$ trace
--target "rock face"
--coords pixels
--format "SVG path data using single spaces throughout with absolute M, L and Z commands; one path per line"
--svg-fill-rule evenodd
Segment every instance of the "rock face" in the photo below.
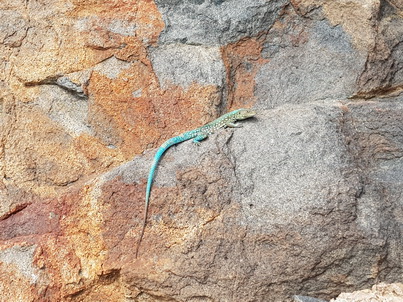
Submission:
M 365 302 L 369 301 L 378 302 L 385 302 L 383 301 L 392 302 L 398 302 L 403 300 L 403 283 L 387 284 L 382 284 L 375 285 L 369 290 L 363 290 L 352 293 L 344 293 L 340 295 L 336 299 L 332 299 L 331 302 Z
M 4 0 L 0 4 L 0 290 L 3 301 L 293 301 L 293 295 L 329 300 L 342 293 L 368 288 L 377 283 L 403 281 L 403 254 L 403 6 L 397 0 L 337 1 L 288 0 L 96 1 Z M 151 195 L 148 222 L 138 259 L 134 255 L 142 226 L 146 180 L 155 149 L 168 138 L 199 126 L 226 112 L 241 107 L 253 107 L 258 113 L 256 118 L 242 121 L 244 128 L 221 130 L 199 146 L 186 142 L 170 149 L 160 164 Z

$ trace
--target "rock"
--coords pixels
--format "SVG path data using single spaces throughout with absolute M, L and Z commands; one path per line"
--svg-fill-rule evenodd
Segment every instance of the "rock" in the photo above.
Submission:
M 302 296 L 295 296 L 293 297 L 294 301 L 295 302 L 326 302 L 325 300 L 313 298 L 314 297 Z
M 162 15 L 166 28 L 161 34 L 160 39 L 161 43 L 168 44 L 177 43 L 211 45 L 209 46 L 226 44 L 240 39 L 246 37 L 254 36 L 260 32 L 269 29 L 278 16 L 281 10 L 288 2 L 284 0 L 276 1 L 267 1 L 261 0 L 250 2 L 251 1 L 223 0 L 197 0 L 193 1 L 169 0 L 157 0 L 156 3 Z
M 398 37 L 402 36 L 403 32 L 403 19 L 394 17 L 399 10 L 391 3 L 386 1 L 382 3 L 379 13 L 382 17 L 377 27 L 374 49 L 374 51 L 369 54 L 364 71 L 360 76 L 358 81 L 360 88 L 357 96 L 370 97 L 376 96 L 379 94 L 383 95 L 388 94 L 398 94 L 402 92 L 403 88 L 401 84 L 403 80 L 403 48 Z
M 402 262 L 403 106 L 402 5 L 396 0 L 341 1 L 321 0 L 236 1 L 230 0 L 48 1 L 3 0 L 0 6 L 0 292 L 6 301 L 297 301 L 328 301 L 342 293 L 368 288 L 377 283 L 402 281 Z M 257 118 L 241 121 L 243 128 L 222 130 L 212 135 L 199 146 L 186 142 L 169 149 L 159 165 L 151 195 L 147 224 L 138 259 L 135 254 L 143 219 L 146 180 L 155 149 L 169 138 L 200 126 L 226 112 L 241 107 L 253 107 L 257 112 Z M 398 295 L 399 287 L 378 285 L 371 292 L 386 296 Z
M 389 284 L 381 283 L 376 285 L 375 285 L 369 290 L 363 290 L 357 291 L 353 293 L 343 293 L 339 295 L 336 299 L 332 299 L 331 302 L 365 302 L 369 301 L 378 302 L 388 301 L 389 302 L 398 302 L 403 300 L 403 284 L 399 283 Z
M 1 34 L 0 37 L 0 43 L 7 46 L 12 48 L 21 46 L 23 40 L 27 34 L 28 28 L 26 19 L 23 15 L 16 11 L 10 10 L 2 10 L 1 15 L 2 21 L 0 27 Z
M 219 47 L 206 48 L 206 47 L 183 45 L 176 45 L 174 46 L 164 46 L 152 49 L 150 52 L 151 60 L 160 84 L 165 90 L 173 84 L 178 85 L 186 89 L 193 83 L 197 83 L 204 86 L 211 85 L 222 87 L 225 76 L 225 70 Z
M 263 101 L 258 103 L 258 107 L 271 108 L 287 103 L 300 103 L 306 101 L 329 99 L 346 98 L 352 96 L 358 88 L 356 82 L 358 76 L 364 67 L 366 58 L 353 45 L 350 38 L 343 30 L 341 26 L 334 26 L 326 20 L 316 20 L 306 21 L 297 15 L 283 22 L 296 23 L 295 27 L 290 28 L 286 27 L 275 28 L 269 33 L 262 50 L 269 63 L 263 65 L 256 77 L 256 92 L 258 99 Z M 283 35 L 290 37 L 279 42 L 278 37 Z M 335 39 L 339 43 L 332 43 Z M 298 35 L 298 39 L 293 37 Z
M 175 280 L 168 286 L 153 278 L 154 286 L 146 290 L 164 295 L 165 290 L 173 293 L 182 288 L 183 295 L 175 295 L 177 299 L 186 301 L 202 290 L 195 284 L 182 283 L 192 275 L 203 281 L 203 294 L 214 300 L 229 298 L 236 301 L 256 300 L 256 293 L 269 282 L 268 291 L 260 294 L 261 301 L 274 296 L 285 300 L 293 292 L 300 292 L 309 287 L 308 295 L 335 296 L 343 283 L 345 288 L 369 282 L 383 270 L 390 271 L 387 278 L 397 278 L 392 269 L 400 260 L 389 256 L 386 264 L 379 260 L 386 257 L 385 233 L 371 234 L 360 221 L 370 221 L 367 213 L 361 212 L 361 204 L 369 202 L 373 196 L 372 187 L 381 185 L 377 179 L 363 179 L 366 170 L 358 170 L 358 146 L 351 146 L 351 127 L 357 123 L 361 113 L 354 104 L 335 102 L 283 107 L 269 111 L 261 111 L 255 121 L 245 122 L 244 128 L 220 138 L 224 134 L 214 135 L 210 140 L 218 140 L 195 150 L 191 143 L 185 143 L 168 153 L 159 170 L 153 192 L 150 219 L 139 257 L 154 258 L 153 269 L 162 280 Z M 108 196 L 131 183 L 139 183 L 138 172 L 144 169 L 134 161 L 132 165 L 120 168 L 111 178 L 113 191 Z M 150 263 L 138 260 L 130 270 L 131 280 L 146 280 Z M 252 289 L 251 292 L 225 290 L 232 281 L 222 277 L 234 271 L 240 280 L 239 287 Z M 372 104 L 374 116 L 379 112 L 391 115 L 396 108 L 396 102 Z M 381 221 L 389 221 L 393 226 L 395 219 L 379 206 L 374 214 Z M 110 239 L 118 255 L 130 239 L 126 237 L 120 244 L 114 238 L 117 230 L 113 230 Z M 115 213 L 109 215 L 115 218 L 126 194 L 117 195 L 118 204 L 110 200 Z M 216 267 L 210 262 L 212 249 L 215 259 L 220 258 L 221 266 Z M 136 217 L 136 225 L 140 228 L 142 215 Z M 164 274 L 159 265 L 160 260 L 165 270 L 174 274 Z M 178 184 L 169 177 L 177 172 Z M 197 267 L 211 267 L 208 271 L 197 271 Z M 301 287 L 300 279 L 311 280 Z M 398 176 L 400 169 L 387 172 Z M 399 241 L 389 237 L 394 246 Z M 264 273 L 270 269 L 270 280 Z M 222 289 L 218 292 L 214 289 L 217 284 Z M 145 275 L 137 276 L 137 271 L 142 271 Z M 361 136 L 373 135 L 364 131 Z M 391 193 L 389 202 L 395 203 Z M 144 283 L 139 286 L 144 289 L 148 286 Z M 119 262 L 113 266 L 125 266 Z M 191 218 L 185 213 L 193 213 Z M 358 272 L 351 267 L 359 267 Z M 120 177 L 124 183 L 119 185 Z M 353 138 L 358 143 L 361 139 Z M 131 215 L 136 216 L 136 209 Z M 172 263 L 166 259 L 174 259 Z

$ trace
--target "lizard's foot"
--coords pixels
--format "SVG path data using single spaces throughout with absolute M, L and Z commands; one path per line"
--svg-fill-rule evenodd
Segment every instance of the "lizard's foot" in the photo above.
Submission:
M 239 128 L 244 127 L 240 124 L 236 123 L 227 123 L 226 126 L 230 128 Z

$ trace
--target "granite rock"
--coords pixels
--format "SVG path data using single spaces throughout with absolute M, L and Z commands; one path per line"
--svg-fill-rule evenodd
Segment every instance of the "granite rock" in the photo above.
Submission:
M 339 1 L 327 0 L 267 0 L 252 1 L 183 0 L 96 1 L 2 0 L 0 6 L 0 289 L 4 301 L 289 301 L 309 298 L 329 301 L 340 294 L 375 287 L 360 293 L 361 297 L 372 295 L 396 296 L 400 285 L 383 286 L 379 283 L 397 284 L 402 281 L 403 169 L 403 105 L 402 6 L 398 0 Z M 189 141 L 172 148 L 165 154 L 157 172 L 151 196 L 148 222 L 138 258 L 134 255 L 143 219 L 146 178 L 157 147 L 170 137 L 200 126 L 226 112 L 240 107 L 255 108 L 257 117 L 242 122 L 243 128 L 218 131 L 197 147 Z
M 403 284 L 399 283 L 389 284 L 381 283 L 376 285 L 375 285 L 370 289 L 363 290 L 352 293 L 344 293 L 339 295 L 336 299 L 332 299 L 331 302 L 365 302 L 369 301 L 374 302 L 397 302 L 402 301 L 403 297 Z

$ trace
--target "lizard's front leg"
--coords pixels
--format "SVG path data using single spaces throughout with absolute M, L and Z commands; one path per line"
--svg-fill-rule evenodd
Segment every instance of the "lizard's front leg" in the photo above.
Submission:
M 242 125 L 235 123 L 230 123 L 230 122 L 226 124 L 227 127 L 234 128 L 241 128 L 242 126 Z

